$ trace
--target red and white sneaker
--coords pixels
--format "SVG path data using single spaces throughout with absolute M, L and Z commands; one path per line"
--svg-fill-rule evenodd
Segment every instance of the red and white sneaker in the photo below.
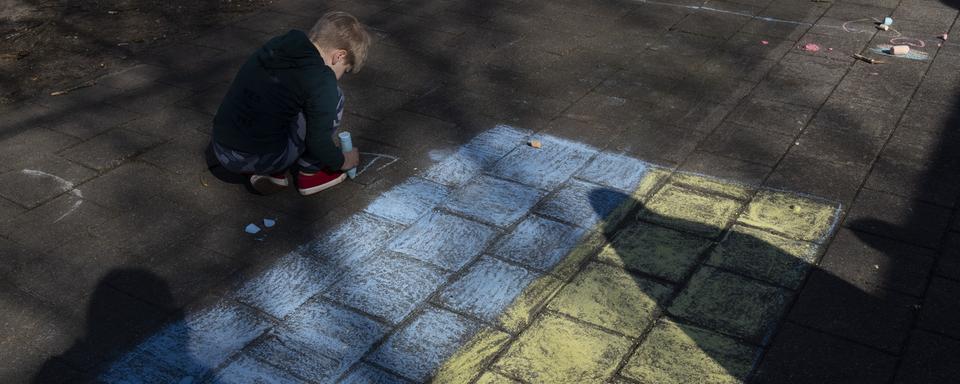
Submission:
M 269 175 L 251 175 L 250 180 L 251 186 L 258 192 L 264 195 L 268 195 L 276 193 L 284 189 L 289 185 L 289 181 L 286 177 L 286 171 L 277 173 Z
M 296 182 L 300 194 L 305 196 L 319 192 L 334 186 L 342 182 L 346 177 L 346 173 L 341 171 L 327 172 L 322 170 L 315 173 L 309 173 L 299 172 Z

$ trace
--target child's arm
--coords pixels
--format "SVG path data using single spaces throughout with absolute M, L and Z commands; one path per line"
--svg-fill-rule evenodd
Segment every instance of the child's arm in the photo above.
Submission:
M 344 156 L 334 141 L 334 122 L 336 118 L 336 111 L 339 98 L 336 87 L 327 87 L 317 86 L 309 88 L 315 90 L 312 94 L 308 96 L 304 111 L 306 123 L 306 135 L 305 140 L 307 149 L 311 156 L 319 161 L 320 165 L 335 170 L 341 169 L 345 160 Z

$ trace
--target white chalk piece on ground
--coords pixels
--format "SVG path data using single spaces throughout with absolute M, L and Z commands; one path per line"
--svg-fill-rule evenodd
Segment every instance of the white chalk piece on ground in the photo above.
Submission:
M 876 27 L 881 30 L 888 31 L 890 28 L 890 26 L 886 24 L 881 24 Z
M 910 50 L 910 47 L 907 45 L 896 45 L 890 48 L 890 50 L 893 55 L 903 55 L 907 54 Z
M 530 146 L 538 149 L 542 147 L 542 144 L 540 140 L 530 140 L 529 143 Z
M 245 227 L 245 232 L 249 234 L 255 234 L 260 232 L 261 228 L 255 224 L 251 223 Z
M 943 41 L 947 41 L 948 39 L 948 35 L 949 34 L 946 33 L 942 34 L 941 38 Z
M 341 132 L 337 135 L 340 139 L 341 145 L 341 150 L 345 153 L 352 151 L 353 149 L 351 136 L 349 132 Z M 347 175 L 352 179 L 356 177 L 357 171 L 355 167 L 347 171 Z
M 265 218 L 264 220 L 263 218 L 263 223 L 264 227 L 269 228 L 273 227 L 276 223 L 276 221 L 272 219 Z
M 885 17 L 884 20 L 883 24 L 888 26 L 893 24 L 893 19 L 890 17 Z

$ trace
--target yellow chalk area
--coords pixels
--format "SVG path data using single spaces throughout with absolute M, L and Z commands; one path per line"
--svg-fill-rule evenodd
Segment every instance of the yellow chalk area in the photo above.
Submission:
M 768 296 L 787 297 L 796 288 L 834 227 L 840 205 L 800 194 L 764 189 L 698 175 L 656 168 L 651 170 L 628 199 L 585 237 L 553 270 L 531 283 L 495 322 L 479 332 L 440 368 L 433 382 L 458 383 L 598 383 L 625 379 L 653 383 L 740 383 L 753 368 L 759 347 L 738 335 L 763 335 L 771 319 L 750 319 L 751 313 L 779 319 L 776 303 L 757 302 Z M 703 296 L 686 289 L 690 276 L 694 277 Z M 684 307 L 673 309 L 670 303 L 681 295 Z M 768 295 L 746 294 L 760 290 Z

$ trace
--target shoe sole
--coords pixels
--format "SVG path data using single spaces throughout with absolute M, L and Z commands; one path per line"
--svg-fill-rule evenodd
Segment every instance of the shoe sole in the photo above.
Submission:
M 347 176 L 345 172 L 338 177 L 326 183 L 318 185 L 313 187 L 302 189 L 298 188 L 301 195 L 305 196 L 317 193 L 334 186 L 344 181 Z
M 270 177 L 252 177 L 250 180 L 252 188 L 262 195 L 271 195 L 279 192 L 285 189 L 288 186 L 275 183 L 277 182 L 272 181 Z

